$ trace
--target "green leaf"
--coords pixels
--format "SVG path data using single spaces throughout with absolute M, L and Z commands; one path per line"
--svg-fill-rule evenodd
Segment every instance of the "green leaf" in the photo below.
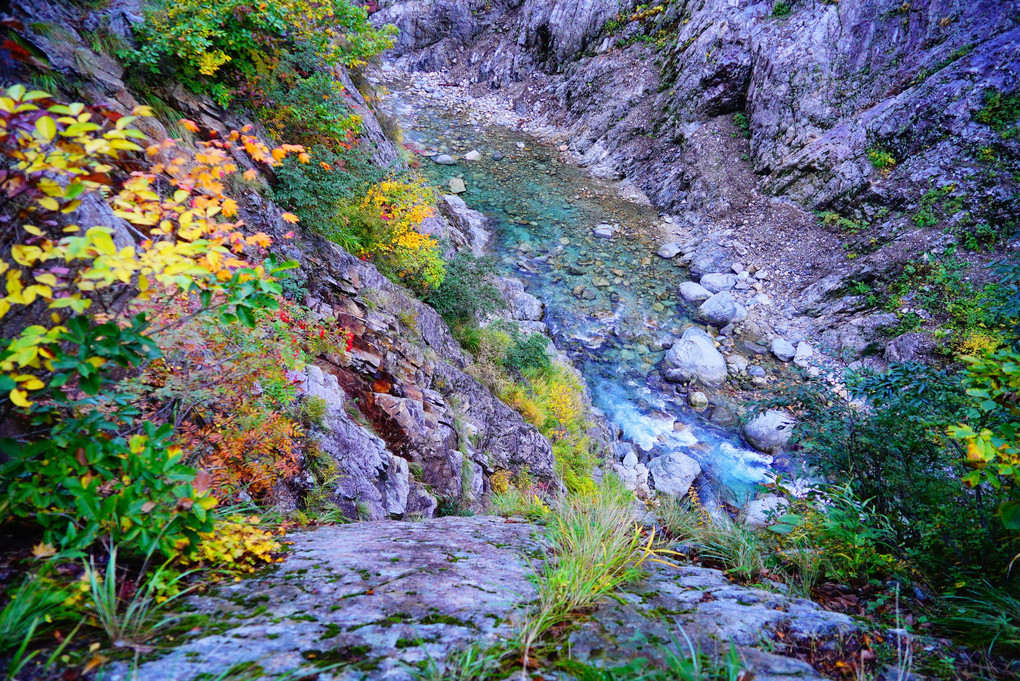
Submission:
M 238 319 L 248 328 L 254 329 L 256 325 L 256 321 L 254 315 L 249 307 L 242 305 L 237 305 L 235 309 Z
M 999 508 L 999 512 L 1006 529 L 1013 531 L 1020 530 L 1020 501 L 1006 501 L 1001 504 Z

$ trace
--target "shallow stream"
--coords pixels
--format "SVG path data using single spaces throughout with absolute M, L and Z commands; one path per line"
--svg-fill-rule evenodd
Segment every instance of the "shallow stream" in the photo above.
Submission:
M 747 448 L 733 429 L 720 428 L 686 405 L 686 391 L 663 381 L 657 368 L 665 352 L 680 335 L 689 317 L 676 287 L 687 276 L 677 262 L 655 255 L 664 240 L 660 216 L 651 206 L 625 198 L 615 184 L 596 179 L 581 169 L 558 161 L 557 149 L 507 127 L 469 123 L 467 114 L 391 82 L 384 105 L 401 121 L 408 147 L 419 152 L 449 153 L 459 159 L 455 166 L 440 165 L 423 155 L 421 169 L 435 184 L 446 189 L 454 176 L 462 179 L 468 189 L 461 196 L 469 206 L 488 215 L 496 238 L 489 243 L 502 275 L 522 278 L 528 291 L 546 304 L 545 319 L 556 346 L 566 351 L 586 378 L 596 405 L 623 430 L 623 438 L 645 452 L 642 461 L 676 449 L 700 461 L 713 491 L 731 503 L 739 503 L 769 476 L 770 458 Z M 604 223 L 614 227 L 613 238 L 595 238 L 593 228 Z M 481 153 L 479 161 L 464 161 L 463 155 L 473 149 Z

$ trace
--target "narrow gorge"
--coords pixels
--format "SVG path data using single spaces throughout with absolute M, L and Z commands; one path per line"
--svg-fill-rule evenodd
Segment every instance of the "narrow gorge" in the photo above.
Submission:
M 492 680 L 1008 679 L 1020 675 L 1020 600 L 1014 563 L 1020 552 L 1020 263 L 1016 257 L 1020 184 L 1020 4 L 1011 1 L 755 0 L 396 0 L 253 3 L 242 0 L 13 0 L 0 8 L 2 245 L 0 501 L 0 662 L 10 678 L 124 681 L 282 679 Z

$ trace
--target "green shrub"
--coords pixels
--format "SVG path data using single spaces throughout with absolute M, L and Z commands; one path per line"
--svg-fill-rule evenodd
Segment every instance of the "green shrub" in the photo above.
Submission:
M 198 543 L 200 533 L 212 530 L 209 510 L 217 501 L 196 482 L 196 471 L 183 463 L 183 452 L 172 444 L 172 428 L 167 423 L 157 428 L 151 421 L 138 421 L 139 411 L 132 403 L 135 395 L 114 383 L 113 368 L 128 367 L 160 357 L 160 351 L 146 335 L 147 323 L 138 315 L 126 329 L 114 324 L 93 325 L 83 316 L 68 321 L 67 347 L 76 350 L 54 360 L 55 370 L 68 376 L 52 379 L 51 385 L 62 385 L 91 357 L 103 357 L 107 363 L 91 371 L 78 383 L 87 396 L 73 401 L 59 389 L 50 392 L 50 402 L 37 402 L 32 409 L 33 424 L 48 435 L 31 443 L 4 440 L 0 444 L 9 459 L 1 468 L 6 514 L 33 519 L 43 530 L 43 541 L 64 551 L 79 552 L 102 538 L 144 555 L 157 548 L 169 556 Z
M 949 370 L 937 370 L 917 363 L 893 364 L 885 375 L 866 372 L 849 375 L 848 386 L 856 397 L 868 399 L 867 409 L 843 400 L 834 400 L 828 391 L 810 384 L 797 384 L 769 403 L 796 407 L 805 414 L 795 436 L 810 460 L 834 480 L 848 481 L 861 498 L 870 499 L 873 512 L 889 518 L 895 540 L 887 543 L 901 545 L 906 556 L 935 581 L 945 584 L 981 571 L 1000 574 L 1012 556 L 1008 532 L 993 515 L 1002 494 L 988 487 L 979 494 L 959 484 L 964 471 L 960 454 L 947 436 L 947 426 L 961 421 L 966 412 L 966 399 L 960 387 L 958 374 Z
M 776 17 L 781 17 L 786 15 L 790 13 L 791 9 L 790 5 L 784 2 L 778 2 L 774 5 L 772 14 Z
M 300 218 L 302 227 L 333 241 L 350 252 L 357 253 L 366 247 L 368 241 L 384 230 L 381 220 L 372 220 L 371 216 L 361 215 L 357 208 L 360 198 L 371 184 L 382 179 L 386 172 L 373 164 L 357 149 L 341 154 L 323 147 L 316 147 L 310 151 L 311 163 L 300 163 L 296 158 L 287 158 L 276 170 L 277 181 L 272 190 L 272 199 L 281 206 L 293 212 Z
M 353 113 L 348 104 L 349 96 L 323 60 L 307 47 L 295 53 L 286 52 L 271 73 L 261 77 L 248 98 L 257 115 L 277 138 L 315 148 L 321 147 L 337 153 L 348 150 L 362 130 L 361 118 Z
M 868 150 L 867 155 L 870 163 L 874 168 L 887 173 L 896 163 L 894 156 L 887 151 L 879 147 L 876 147 Z
M 446 276 L 442 284 L 426 294 L 424 301 L 437 311 L 451 327 L 475 325 L 486 316 L 505 306 L 505 300 L 492 280 L 495 270 L 495 262 L 489 257 L 478 258 L 462 250 L 447 262 Z
M 288 0 L 251 4 L 244 0 L 224 0 L 214 3 L 197 0 L 158 0 L 146 9 L 145 22 L 136 29 L 139 48 L 121 53 L 125 58 L 153 72 L 175 76 L 194 91 L 212 94 L 224 106 L 240 91 L 245 91 L 255 76 L 270 70 L 281 54 L 306 45 L 329 64 L 353 66 L 391 46 L 396 31 L 391 26 L 378 31 L 369 23 L 365 9 L 346 0 L 311 1 L 307 0 Z
M 507 369 L 521 373 L 531 370 L 544 371 L 551 367 L 551 361 L 547 353 L 549 340 L 545 335 L 538 333 L 523 334 L 515 324 L 510 331 L 512 341 L 502 362 Z
M 733 122 L 745 139 L 749 139 L 751 135 L 749 120 L 743 112 L 738 112 L 734 115 Z
M 989 89 L 984 92 L 982 108 L 975 112 L 973 118 L 978 122 L 991 127 L 1005 135 L 1011 126 L 1020 121 L 1020 92 L 1005 94 L 997 90 Z

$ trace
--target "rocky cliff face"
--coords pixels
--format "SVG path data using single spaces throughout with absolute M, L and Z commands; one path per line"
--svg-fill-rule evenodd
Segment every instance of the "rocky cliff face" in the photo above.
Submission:
M 1016 229 L 1015 216 L 1020 204 L 1020 137 L 988 122 L 988 101 L 1020 91 L 1020 4 L 1014 1 L 868 0 L 765 2 L 742 0 L 670 1 L 651 7 L 599 0 L 490 4 L 469 17 L 467 3 L 459 15 L 471 27 L 438 41 L 421 29 L 453 11 L 447 2 L 414 2 L 414 26 L 392 59 L 398 69 L 444 69 L 446 80 L 464 84 L 476 98 L 498 99 L 520 118 L 519 125 L 567 147 L 567 155 L 600 176 L 627 180 L 642 189 L 656 206 L 677 216 L 676 238 L 711 251 L 720 262 L 752 260 L 767 266 L 783 316 L 811 315 L 784 330 L 790 335 L 824 336 L 835 351 L 857 353 L 888 320 L 861 319 L 862 305 L 844 295 L 851 281 L 888 282 L 902 271 L 903 264 L 983 229 L 1004 234 Z M 411 14 L 408 3 L 390 0 L 373 20 L 407 26 Z M 846 229 L 822 226 L 810 211 L 831 211 Z M 740 248 L 707 242 L 722 229 Z M 843 327 L 868 330 L 844 338 Z M 732 122 L 741 113 L 742 131 Z
M 441 67 L 489 87 L 508 87 L 521 106 L 534 106 L 548 122 L 566 127 L 574 150 L 587 164 L 602 164 L 603 172 L 632 177 L 665 209 L 677 208 L 685 197 L 685 181 L 669 171 L 697 124 L 716 116 L 744 111 L 750 124 L 751 158 L 767 192 L 787 195 L 813 208 L 861 206 L 860 193 L 880 206 L 911 201 L 935 173 L 945 182 L 965 182 L 977 163 L 976 148 L 1001 144 L 996 131 L 973 120 L 987 90 L 1014 91 L 1020 84 L 1020 6 L 1016 2 L 933 0 L 906 4 L 887 0 L 786 3 L 787 12 L 775 11 L 772 2 L 717 0 L 661 3 L 659 11 L 632 12 L 632 3 L 598 0 L 488 4 L 485 13 L 467 3 L 390 1 L 374 20 L 402 28 L 401 46 L 394 55 L 399 65 L 416 69 Z M 898 163 L 892 173 L 884 174 L 870 165 L 867 152 L 878 146 L 890 152 Z M 1003 204 L 1011 184 L 1005 180 L 983 187 L 985 196 Z M 458 30 L 445 33 L 438 28 L 454 16 L 459 17 Z

